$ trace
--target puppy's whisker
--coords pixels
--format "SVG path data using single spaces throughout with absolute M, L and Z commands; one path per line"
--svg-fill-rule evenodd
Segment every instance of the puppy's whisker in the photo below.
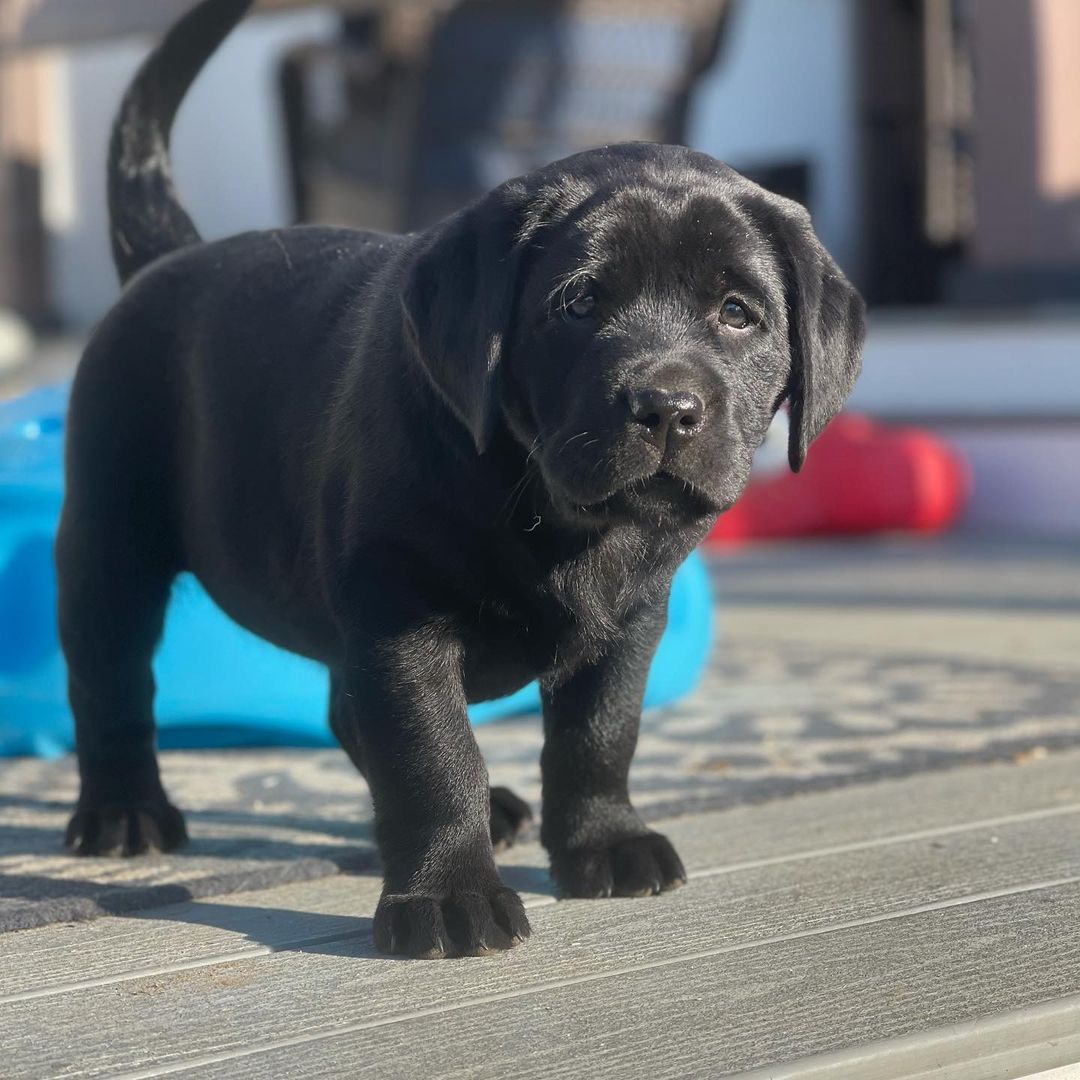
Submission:
M 531 479 L 531 476 L 526 478 L 524 482 L 520 484 L 517 496 L 514 501 L 509 511 L 508 517 L 512 517 L 525 494 L 528 488 L 528 484 Z
M 530 482 L 540 474 L 535 466 L 527 465 L 525 472 L 512 488 L 498 516 L 500 520 L 509 521 L 513 516 L 517 508 L 529 487 Z
M 527 470 L 515 483 L 511 489 L 504 506 L 509 505 L 511 501 L 520 496 L 528 482 L 530 478 L 531 473 Z
M 567 439 L 566 441 L 560 449 L 557 456 L 560 456 L 568 447 L 571 443 L 578 439 L 587 436 L 589 433 L 587 429 Z

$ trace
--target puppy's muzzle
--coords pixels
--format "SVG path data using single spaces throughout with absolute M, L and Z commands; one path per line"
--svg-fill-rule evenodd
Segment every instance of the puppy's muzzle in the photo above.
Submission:
M 671 390 L 659 388 L 648 388 L 631 391 L 628 395 L 628 405 L 632 425 L 641 436 L 663 453 L 669 449 L 675 450 L 681 441 L 697 435 L 705 423 L 705 407 L 699 395 L 687 390 Z

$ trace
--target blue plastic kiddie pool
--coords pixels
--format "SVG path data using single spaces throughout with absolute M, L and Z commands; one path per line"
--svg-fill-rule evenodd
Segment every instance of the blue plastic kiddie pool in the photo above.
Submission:
M 62 449 L 68 385 L 39 389 L 0 406 L 0 755 L 57 755 L 73 748 L 73 726 L 66 699 L 66 673 L 55 621 L 56 590 L 51 549 L 62 497 Z M 278 649 L 234 624 L 187 574 L 176 585 L 155 667 L 158 688 L 155 703 L 160 746 L 176 748 L 269 745 L 320 746 L 335 745 L 327 723 L 327 672 L 321 665 Z M 646 697 L 648 706 L 670 703 L 693 689 L 702 673 L 710 646 L 712 609 L 708 575 L 697 553 L 677 572 L 672 591 L 668 625 L 651 670 Z M 538 690 L 534 683 L 509 697 L 470 708 L 475 723 L 539 708 Z

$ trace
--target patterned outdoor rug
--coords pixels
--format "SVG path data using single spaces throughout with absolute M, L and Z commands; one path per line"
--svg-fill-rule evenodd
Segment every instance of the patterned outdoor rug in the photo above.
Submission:
M 1023 761 L 1080 742 L 1080 664 L 980 659 L 961 645 L 890 648 L 889 610 L 881 610 L 881 633 L 870 643 L 849 640 L 809 641 L 798 634 L 800 609 L 769 609 L 754 635 L 739 632 L 753 608 L 727 603 L 716 658 L 697 692 L 679 705 L 647 714 L 632 777 L 636 803 L 649 818 L 772 798 L 831 786 L 992 759 Z M 341 752 L 303 750 L 171 752 L 162 756 L 166 784 L 175 802 L 186 812 L 192 842 L 182 853 L 123 860 L 74 858 L 63 850 L 60 837 L 76 792 L 74 762 L 21 759 L 0 762 L 0 930 L 16 929 L 350 871 L 377 873 L 367 789 Z M 505 784 L 538 806 L 540 720 L 525 716 L 476 729 L 494 783 Z M 1001 619 L 1001 652 L 1008 654 L 1017 623 Z M 1041 633 L 1061 638 L 1052 622 Z

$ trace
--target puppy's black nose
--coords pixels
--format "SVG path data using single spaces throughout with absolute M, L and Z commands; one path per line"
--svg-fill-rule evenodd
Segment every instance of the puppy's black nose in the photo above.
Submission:
M 662 449 L 666 446 L 670 437 L 685 437 L 695 434 L 701 427 L 704 415 L 704 404 L 697 395 L 688 391 L 671 391 L 663 389 L 644 389 L 630 392 L 629 405 L 632 418 L 640 426 L 641 434 L 650 442 Z

